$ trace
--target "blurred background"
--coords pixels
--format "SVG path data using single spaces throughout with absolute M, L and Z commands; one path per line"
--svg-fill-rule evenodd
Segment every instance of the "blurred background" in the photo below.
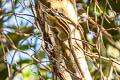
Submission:
M 42 35 L 39 30 L 35 27 L 34 13 L 32 12 L 36 9 L 35 8 L 34 0 L 0 0 L 0 80 L 8 80 L 12 72 L 13 80 L 40 80 L 40 78 L 44 80 L 53 80 L 53 75 L 48 58 L 45 52 L 42 48 L 43 44 L 41 43 L 43 42 Z M 96 65 L 100 65 L 102 66 L 101 71 L 105 78 L 110 76 L 110 79 L 116 80 L 120 79 L 120 27 L 120 0 L 76 0 L 77 6 L 79 24 L 83 27 L 84 33 L 84 34 L 86 41 L 93 45 L 97 45 L 98 27 L 95 27 L 96 23 L 103 26 L 104 28 L 102 32 L 102 39 L 100 40 L 100 44 L 99 48 L 101 58 L 97 58 L 91 55 L 86 55 L 86 58 L 88 63 L 89 69 L 91 73 L 93 78 L 97 77 L 95 78 L 98 80 L 102 79 L 100 74 L 97 75 L 98 69 Z M 94 55 L 98 55 L 96 49 L 92 46 L 87 44 L 86 51 Z M 104 21 L 103 18 L 101 18 L 104 17 Z

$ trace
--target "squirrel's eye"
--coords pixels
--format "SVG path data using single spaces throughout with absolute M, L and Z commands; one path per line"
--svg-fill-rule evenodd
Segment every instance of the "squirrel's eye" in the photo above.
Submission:
M 49 12 L 50 15 L 54 16 L 54 14 Z

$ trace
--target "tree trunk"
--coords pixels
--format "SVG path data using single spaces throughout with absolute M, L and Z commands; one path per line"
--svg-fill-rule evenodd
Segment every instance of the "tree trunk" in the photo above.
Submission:
M 81 80 L 79 79 L 86 80 L 92 80 L 91 76 L 88 69 L 87 63 L 85 59 L 84 51 L 84 44 L 80 41 L 77 40 L 81 40 L 83 35 L 82 34 L 81 27 L 79 26 L 78 25 L 77 15 L 76 4 L 75 0 L 52 0 L 48 2 L 51 5 L 49 6 L 47 3 L 47 1 L 41 0 L 42 4 L 44 2 L 46 5 L 54 9 L 56 9 L 61 12 L 75 24 L 73 25 L 68 23 L 71 31 L 71 36 L 72 40 L 70 42 L 69 39 L 65 41 L 61 41 L 57 36 L 56 32 L 54 28 L 49 27 L 49 25 L 47 25 L 47 22 L 45 22 L 42 11 L 41 10 L 41 5 L 39 0 L 35 0 L 36 10 L 36 17 L 39 19 L 36 19 L 36 23 L 39 30 L 41 30 L 42 34 L 43 34 L 44 44 L 43 48 L 46 52 L 50 61 L 52 69 L 53 69 L 53 74 L 55 75 L 54 80 Z

